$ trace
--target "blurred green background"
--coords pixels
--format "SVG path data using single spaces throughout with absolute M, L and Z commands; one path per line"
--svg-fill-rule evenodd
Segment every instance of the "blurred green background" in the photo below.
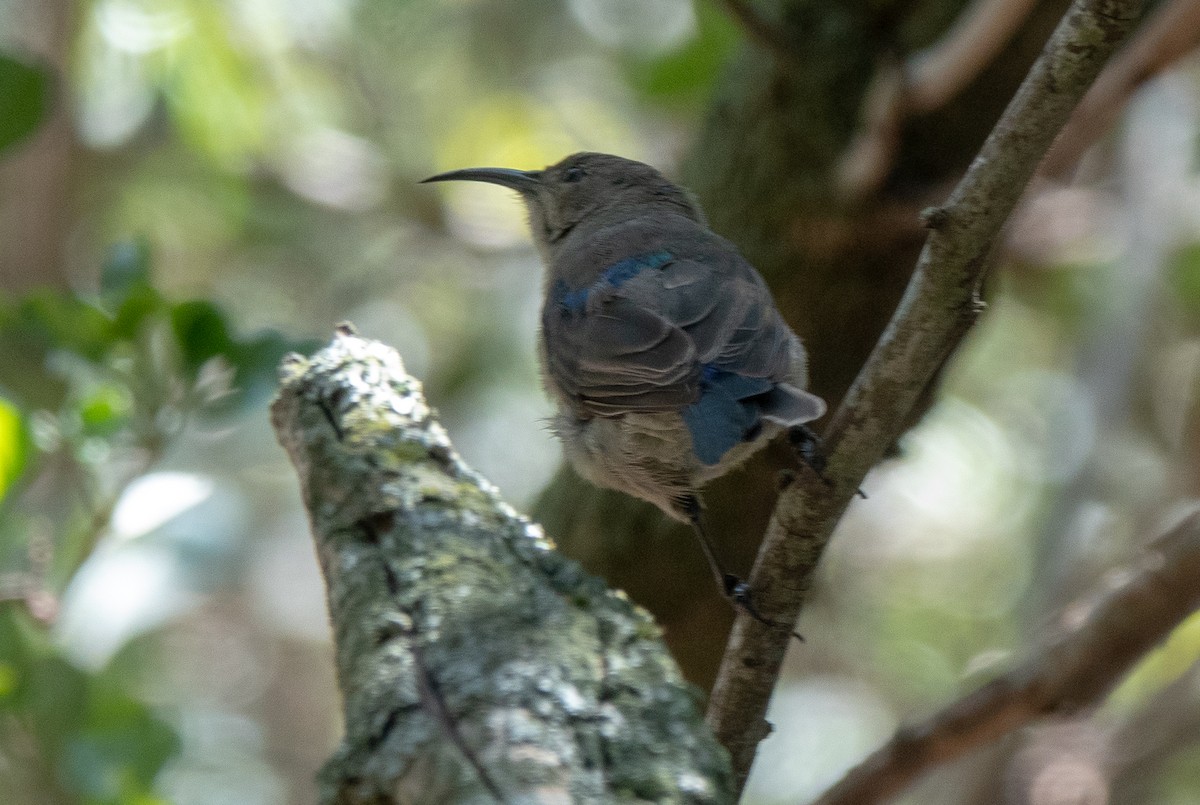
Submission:
M 559 468 L 534 358 L 540 272 L 517 201 L 499 187 L 415 184 L 434 172 L 479 164 L 537 168 L 576 150 L 614 151 L 687 179 L 708 176 L 706 154 L 727 145 L 720 132 L 741 76 L 774 69 L 717 1 L 679 0 L 0 0 L 0 803 L 270 804 L 315 802 L 312 777 L 341 732 L 322 588 L 295 479 L 265 417 L 279 357 L 321 343 L 342 319 L 397 347 L 435 405 L 461 454 L 527 510 Z M 1039 182 L 1011 226 L 983 321 L 946 371 L 937 401 L 894 457 L 871 473 L 832 545 L 771 715 L 777 731 L 763 746 L 746 801 L 792 803 L 814 796 L 895 729 L 1002 670 L 1056 623 L 1060 610 L 1200 497 L 1200 64 L 1193 58 L 1149 83 L 1087 158 L 1072 186 Z M 916 803 L 1200 803 L 1200 619 L 1194 617 L 1143 663 L 1096 716 L 1023 734 L 936 775 L 905 801 Z M 834 402 L 862 357 L 827 346 L 878 332 L 848 293 L 802 299 L 769 269 L 788 249 L 820 252 L 847 277 L 858 270 L 838 249 L 861 242 L 862 202 L 803 216 L 785 239 L 758 219 L 753 197 L 734 214 L 697 178 L 716 225 L 761 264 L 811 345 L 817 388 Z M 798 45 L 804 56 L 843 72 L 838 48 L 818 49 L 895 2 L 823 7 L 815 1 L 783 3 L 785 23 L 823 31 Z M 706 685 L 724 633 L 673 627 L 671 603 L 660 614 L 691 679 Z M 875 212 L 900 198 L 909 222 L 960 165 L 941 165 L 914 191 L 914 169 L 900 158 L 900 179 L 879 189 Z M 672 538 L 652 513 L 635 540 L 699 565 L 693 544 Z M 849 134 L 872 61 L 858 58 L 852 90 L 829 93 Z M 907 33 L 910 49 L 928 43 L 962 4 Z M 779 141 L 802 156 L 846 145 L 833 137 Z M 771 180 L 752 152 L 727 172 Z M 911 267 L 909 252 L 880 250 L 902 281 Z M 573 537 L 565 544 L 601 572 L 596 547 Z M 826 163 L 810 197 L 833 197 Z M 674 589 L 658 559 L 646 584 Z M 727 617 L 706 586 L 690 592 Z M 803 116 L 803 92 L 787 101 Z

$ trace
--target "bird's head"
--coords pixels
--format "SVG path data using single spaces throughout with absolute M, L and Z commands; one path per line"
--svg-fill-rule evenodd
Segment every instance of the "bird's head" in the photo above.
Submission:
M 469 168 L 442 173 L 424 180 L 428 182 L 464 180 L 497 184 L 517 191 L 528 208 L 533 235 L 539 246 L 548 253 L 581 224 L 607 225 L 640 215 L 661 211 L 675 212 L 703 222 L 703 214 L 690 193 L 666 179 L 657 169 L 643 163 L 608 154 L 584 152 L 574 154 L 543 170 L 525 171 L 506 168 Z

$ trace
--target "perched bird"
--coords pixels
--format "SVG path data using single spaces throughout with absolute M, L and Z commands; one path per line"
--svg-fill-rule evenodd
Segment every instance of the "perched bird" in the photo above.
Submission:
M 711 569 L 726 597 L 756 617 L 745 583 L 723 570 L 701 523 L 698 488 L 743 462 L 783 428 L 798 426 L 824 415 L 826 404 L 808 391 L 805 348 L 779 314 L 763 279 L 730 242 L 711 231 L 694 197 L 649 165 L 604 153 L 577 153 L 543 170 L 525 171 L 502 168 L 470 168 L 438 174 L 425 182 L 461 180 L 493 183 L 517 191 L 528 208 L 533 238 L 547 269 L 539 351 L 545 386 L 559 408 L 551 426 L 563 442 L 565 455 L 580 475 L 600 486 L 617 489 L 653 503 L 671 517 L 694 525 Z

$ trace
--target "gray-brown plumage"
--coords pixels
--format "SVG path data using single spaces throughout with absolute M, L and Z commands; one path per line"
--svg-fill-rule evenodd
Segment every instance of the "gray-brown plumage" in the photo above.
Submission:
M 801 425 L 824 414 L 825 402 L 807 392 L 806 356 L 801 343 L 780 316 L 762 278 L 730 242 L 710 231 L 693 197 L 646 164 L 606 154 L 579 153 L 539 172 L 479 167 L 440 174 L 425 181 L 469 180 L 495 183 L 518 191 L 529 210 L 533 238 L 547 267 L 540 350 L 545 385 L 559 407 L 553 427 L 562 440 L 567 458 L 580 474 L 600 486 L 614 488 L 652 502 L 669 515 L 696 526 L 714 570 L 727 595 L 736 595 L 737 580 L 721 571 L 699 521 L 698 487 L 744 461 L 782 428 Z

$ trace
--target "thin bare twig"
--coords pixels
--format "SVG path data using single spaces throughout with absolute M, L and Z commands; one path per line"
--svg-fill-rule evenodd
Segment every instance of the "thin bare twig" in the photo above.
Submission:
M 865 476 L 901 432 L 906 418 L 927 384 L 976 319 L 980 309 L 977 293 L 998 235 L 1053 138 L 1143 10 L 1143 0 L 1076 0 L 945 206 L 928 212 L 925 221 L 932 231 L 899 308 L 824 434 L 829 457 L 825 474 L 832 486 L 805 473 L 780 496 L 750 580 L 761 611 L 771 620 L 794 623 L 807 596 L 818 561 L 833 530 Z M 746 777 L 760 741 L 770 730 L 763 717 L 790 639 L 787 629 L 772 629 L 738 616 L 710 701 L 708 720 L 719 739 L 730 750 L 740 782 Z
M 1071 715 L 1098 702 L 1143 655 L 1200 605 L 1200 513 L 1193 514 L 1155 543 L 1131 569 L 1111 576 L 1118 580 L 1081 607 L 1072 607 L 1064 622 L 1077 618 L 1072 612 L 1081 608 L 1087 612 L 1069 630 L 1042 648 L 1020 666 L 956 702 L 919 725 L 903 729 L 817 800 L 813 805 L 870 805 L 895 795 L 924 772 L 1043 717 Z

